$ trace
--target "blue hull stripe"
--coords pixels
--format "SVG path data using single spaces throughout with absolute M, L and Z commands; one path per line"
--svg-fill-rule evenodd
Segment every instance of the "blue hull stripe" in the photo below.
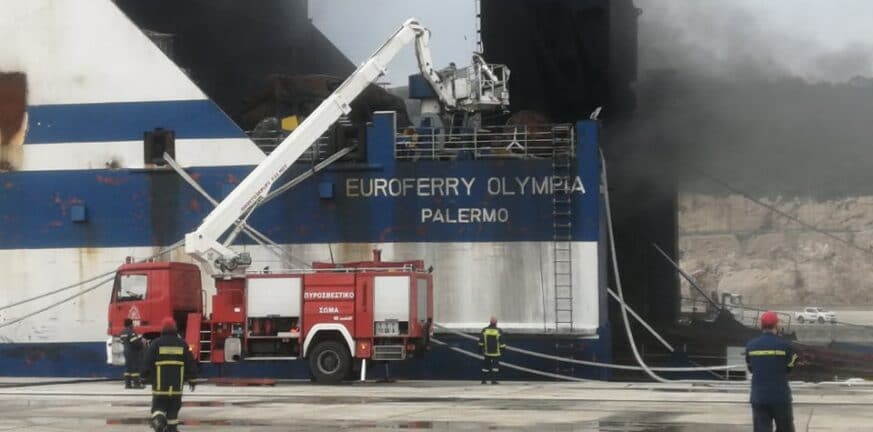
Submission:
M 374 170 L 338 170 L 325 172 L 299 185 L 255 212 L 250 222 L 275 241 L 285 243 L 553 241 L 552 194 L 532 193 L 529 180 L 523 189 L 515 177 L 544 179 L 552 175 L 551 161 L 508 160 L 496 162 L 475 161 L 398 163 L 393 172 Z M 167 245 L 174 243 L 197 226 L 213 207 L 172 171 L 128 170 L 93 170 L 85 171 L 12 172 L 0 175 L 0 249 L 112 247 Z M 594 175 L 582 175 L 587 193 L 578 194 L 571 239 L 577 241 L 597 241 L 599 228 L 597 184 Z M 210 167 L 189 170 L 206 190 L 216 198 L 223 198 L 250 171 L 251 167 Z M 370 192 L 369 180 L 386 178 L 424 179 L 422 195 L 407 189 L 406 196 L 361 196 Z M 448 177 L 465 179 L 473 184 L 468 190 L 461 181 L 452 196 L 434 196 L 429 179 L 444 179 Z M 463 215 L 459 209 L 505 210 L 506 221 L 471 221 L 470 211 Z M 85 206 L 87 222 L 73 222 L 73 206 Z M 443 220 L 424 216 L 426 212 L 441 212 Z M 500 195 L 489 194 L 489 183 L 492 190 L 499 188 Z M 293 171 L 299 172 L 308 167 L 298 166 Z M 407 186 L 419 186 L 417 182 L 406 182 Z M 296 174 L 290 172 L 280 183 Z
M 460 156 L 453 160 L 397 161 L 393 156 L 394 119 L 392 114 L 377 114 L 367 134 L 367 164 L 340 164 L 306 181 L 256 211 L 248 222 L 278 243 L 471 242 L 554 241 L 556 237 L 576 241 L 598 241 L 600 228 L 599 170 L 597 160 L 597 124 L 588 121 L 577 124 L 576 160 L 569 178 L 558 177 L 550 159 L 473 160 Z M 170 245 L 197 227 L 213 207 L 172 171 L 123 169 L 0 173 L 0 249 L 129 247 Z M 119 122 L 133 122 L 140 112 L 146 118 L 164 118 L 162 126 L 177 127 L 181 137 L 217 136 L 222 129 L 209 129 L 209 123 L 229 124 L 208 100 L 169 104 L 132 104 L 138 108 L 121 115 L 111 114 Z M 222 199 L 252 170 L 252 166 L 190 168 L 189 173 L 216 199 Z M 71 135 L 93 139 L 85 112 L 96 115 L 97 109 L 64 107 L 64 124 L 71 129 L 62 134 L 67 141 Z M 102 118 L 97 130 L 116 134 L 135 129 L 134 136 L 151 127 L 116 126 Z M 569 187 L 571 200 L 558 204 L 571 215 L 555 216 L 553 191 Z M 178 107 L 180 117 L 193 105 L 202 116 L 186 118 L 164 117 Z M 298 163 L 276 184 L 281 184 L 310 167 Z
M 142 141 L 144 132 L 159 128 L 175 130 L 176 138 L 185 139 L 208 138 L 230 138 L 245 137 L 244 133 L 210 100 L 185 100 L 175 101 L 105 103 L 50 105 L 37 105 L 28 107 L 29 126 L 25 144 L 41 144 L 118 141 Z
M 73 343 L 24 343 L 0 344 L 0 369 L 5 376 L 50 377 L 122 377 L 123 368 L 106 364 L 105 342 L 78 342 Z M 424 357 L 391 363 L 390 370 L 393 378 L 404 379 L 478 379 L 481 367 L 481 361 L 467 357 L 435 344 Z M 308 362 L 304 360 L 291 361 L 266 361 L 229 363 L 221 366 L 206 364 L 201 365 L 201 375 L 205 377 L 223 376 L 228 377 L 270 377 L 288 379 L 309 379 Z M 611 358 L 611 341 L 607 336 L 599 339 L 576 339 L 580 351 L 579 359 L 609 362 Z M 555 354 L 554 335 L 526 336 L 514 335 L 511 341 L 513 345 L 534 351 Z M 555 372 L 555 362 L 508 353 L 503 360 L 532 368 L 551 372 Z M 574 370 L 577 376 L 596 379 L 610 379 L 609 370 L 578 367 Z M 439 336 L 442 341 L 469 351 L 478 351 L 475 341 L 461 340 L 454 336 Z M 542 378 L 503 367 L 500 372 L 501 379 L 513 379 L 536 380 Z M 379 378 L 383 376 L 384 368 L 370 368 L 369 378 Z

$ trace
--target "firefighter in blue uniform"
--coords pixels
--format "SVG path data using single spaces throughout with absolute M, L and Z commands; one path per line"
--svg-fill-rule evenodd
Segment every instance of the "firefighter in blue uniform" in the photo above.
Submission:
M 162 334 L 150 344 L 143 361 L 142 374 L 143 378 L 151 380 L 152 389 L 151 425 L 156 432 L 177 432 L 178 416 L 182 402 L 183 388 L 186 381 L 194 391 L 197 369 L 197 365 L 185 341 L 178 336 L 176 324 L 174 320 L 168 317 L 162 321 Z
M 496 317 L 491 317 L 489 326 L 485 327 L 480 333 L 479 342 L 483 357 L 483 361 L 481 379 L 481 384 L 486 384 L 488 375 L 491 375 L 491 384 L 498 384 L 497 379 L 497 375 L 499 371 L 499 361 L 503 350 L 506 346 L 503 340 L 502 332 L 497 326 L 497 321 Z
M 760 321 L 763 332 L 761 336 L 750 341 L 746 347 L 746 361 L 752 374 L 750 401 L 752 406 L 754 427 L 754 432 L 771 432 L 775 421 L 776 432 L 794 432 L 792 397 L 787 375 L 796 364 L 798 357 L 792 347 L 790 342 L 777 335 L 778 315 L 774 312 L 768 311 L 761 315 Z
M 135 332 L 133 328 L 133 321 L 129 318 L 124 320 L 124 328 L 120 334 L 119 337 L 123 345 L 123 351 L 125 362 L 125 367 L 124 380 L 126 389 L 136 388 L 140 389 L 144 387 L 140 376 L 140 362 L 144 343 L 142 337 Z

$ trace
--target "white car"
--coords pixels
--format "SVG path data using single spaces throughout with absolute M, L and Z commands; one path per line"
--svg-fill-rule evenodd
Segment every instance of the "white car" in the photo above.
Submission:
M 811 323 L 815 322 L 822 323 L 830 322 L 831 323 L 836 323 L 837 321 L 835 313 L 820 307 L 806 307 L 803 311 L 795 313 L 795 320 L 799 323 L 803 323 L 807 322 Z

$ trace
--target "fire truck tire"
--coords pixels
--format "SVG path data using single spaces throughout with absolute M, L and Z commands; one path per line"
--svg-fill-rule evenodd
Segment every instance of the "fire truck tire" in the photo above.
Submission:
M 352 365 L 352 358 L 347 348 L 343 343 L 333 340 L 325 340 L 316 345 L 309 356 L 309 363 L 311 372 L 317 383 L 326 384 L 337 384 L 347 377 Z

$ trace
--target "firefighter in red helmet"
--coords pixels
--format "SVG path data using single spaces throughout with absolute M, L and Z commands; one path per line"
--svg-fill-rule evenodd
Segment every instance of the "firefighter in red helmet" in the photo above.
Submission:
M 777 432 L 794 432 L 792 397 L 787 375 L 794 367 L 798 358 L 790 342 L 777 335 L 779 317 L 774 311 L 767 311 L 761 315 L 760 322 L 763 334 L 749 342 L 746 347 L 746 361 L 752 374 L 750 401 L 752 405 L 754 432 L 771 432 L 775 422 Z
M 503 340 L 502 332 L 497 326 L 497 318 L 492 316 L 489 325 L 480 332 L 479 343 L 483 357 L 483 361 L 481 377 L 481 383 L 485 385 L 490 374 L 492 384 L 498 384 L 497 377 L 499 370 L 499 361 L 506 346 Z
M 181 407 L 184 382 L 188 383 L 193 392 L 195 384 L 194 380 L 197 376 L 197 366 L 192 354 L 185 341 L 179 337 L 175 321 L 169 316 L 162 321 L 162 334 L 151 343 L 144 357 L 141 376 L 151 381 L 152 389 L 151 426 L 157 432 L 177 432 L 178 414 Z

